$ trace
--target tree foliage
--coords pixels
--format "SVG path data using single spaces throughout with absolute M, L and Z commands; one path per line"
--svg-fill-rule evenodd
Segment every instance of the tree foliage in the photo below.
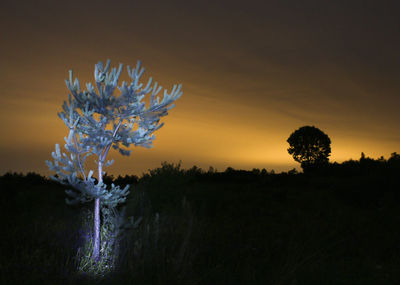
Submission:
M 63 111 L 57 114 L 64 122 L 69 130 L 69 135 L 65 139 L 65 148 L 71 155 L 62 154 L 58 143 L 52 155 L 54 162 L 46 161 L 50 169 L 56 172 L 58 177 L 51 177 L 61 183 L 70 185 L 75 189 L 67 191 L 68 196 L 67 203 L 86 202 L 98 197 L 102 203 L 113 206 L 124 201 L 128 191 L 128 186 L 122 189 L 112 184 L 109 191 L 100 178 L 97 185 L 93 176 L 94 170 L 85 171 L 85 160 L 92 155 L 96 156 L 99 169 L 112 164 L 113 160 L 106 161 L 106 157 L 111 146 L 123 155 L 130 155 L 129 145 L 151 148 L 154 137 L 153 133 L 164 125 L 160 122 L 160 118 L 167 115 L 169 110 L 175 105 L 171 104 L 182 95 L 181 85 L 174 85 L 171 92 L 164 91 L 164 95 L 162 101 L 157 95 L 162 88 L 155 82 L 153 86 L 151 77 L 145 86 L 139 81 L 145 70 L 138 61 L 136 68 L 126 67 L 131 81 L 130 85 L 124 81 L 119 87 L 118 80 L 122 71 L 122 63 L 118 69 L 112 68 L 110 72 L 110 60 L 104 68 L 102 62 L 95 65 L 94 75 L 98 94 L 91 83 L 86 83 L 86 91 L 81 91 L 78 78 L 73 81 L 73 74 L 71 70 L 66 85 L 70 91 L 68 103 L 64 101 Z M 150 106 L 146 107 L 142 99 L 150 93 Z M 113 94 L 117 87 L 121 93 L 117 98 Z M 104 174 L 101 170 L 99 176 Z
M 331 146 L 330 148 L 331 141 L 329 137 L 323 132 L 319 129 L 313 126 L 303 126 L 291 134 L 287 141 L 289 144 L 288 152 L 292 155 L 295 161 L 299 162 L 304 170 L 305 168 L 323 164 L 328 162 L 331 151 Z

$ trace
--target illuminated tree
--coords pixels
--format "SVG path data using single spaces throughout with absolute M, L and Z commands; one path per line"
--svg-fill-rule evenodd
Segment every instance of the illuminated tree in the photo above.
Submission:
M 131 81 L 128 85 L 124 80 L 119 87 L 118 82 L 122 69 L 122 63 L 118 68 L 113 68 L 109 72 L 110 62 L 109 60 L 104 68 L 102 62 L 95 65 L 94 75 L 98 94 L 91 83 L 86 83 L 86 91 L 81 92 L 78 78 L 73 81 L 72 69 L 69 73 L 69 80 L 66 80 L 66 85 L 70 91 L 68 103 L 64 101 L 63 111 L 57 114 L 64 122 L 69 130 L 69 135 L 65 139 L 65 148 L 70 154 L 61 153 L 59 144 L 55 144 L 55 152 L 51 153 L 55 163 L 46 161 L 49 168 L 58 175 L 50 177 L 63 184 L 71 186 L 73 190 L 66 190 L 67 195 L 66 202 L 72 204 L 94 201 L 94 240 L 92 257 L 95 261 L 99 261 L 100 235 L 100 212 L 101 206 L 114 207 L 125 201 L 129 191 L 129 185 L 122 189 L 114 184 L 106 185 L 103 181 L 103 168 L 112 164 L 113 160 L 105 161 L 111 147 L 118 151 L 123 155 L 129 156 L 131 151 L 127 149 L 131 145 L 151 148 L 154 137 L 153 133 L 164 125 L 160 122 L 160 118 L 167 115 L 169 110 L 175 106 L 171 104 L 182 95 L 181 85 L 174 85 L 170 94 L 164 89 L 164 95 L 161 101 L 157 95 L 162 88 L 155 82 L 153 86 L 151 77 L 145 87 L 139 81 L 144 72 L 139 60 L 136 67 L 132 69 L 127 65 L 128 73 Z M 93 176 L 94 170 L 85 170 L 85 161 L 90 155 L 94 155 L 97 171 L 97 184 Z M 147 94 L 151 94 L 148 108 L 142 100 Z M 113 94 L 117 86 L 121 94 L 117 98 Z
M 331 150 L 330 144 L 331 144 L 330 138 L 323 132 L 317 128 L 313 126 L 303 126 L 291 134 L 287 141 L 289 144 L 288 152 L 292 155 L 295 161 L 300 162 L 302 167 L 305 171 L 313 167 L 327 163 L 328 163 Z

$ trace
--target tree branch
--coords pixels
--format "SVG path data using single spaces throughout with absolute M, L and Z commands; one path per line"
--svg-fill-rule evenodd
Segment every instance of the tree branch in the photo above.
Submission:
M 113 142 L 111 142 L 106 148 L 101 158 L 102 161 L 105 161 L 105 159 L 111 146 Z M 113 133 L 113 139 L 114 139 L 119 128 L 123 120 L 121 117 L 120 120 L 116 128 Z
M 84 178 L 84 181 L 86 181 L 86 176 L 81 163 L 80 157 L 81 149 L 79 147 L 77 137 L 75 132 L 73 137 L 74 141 L 74 142 L 76 146 L 78 152 L 77 157 L 79 166 Z

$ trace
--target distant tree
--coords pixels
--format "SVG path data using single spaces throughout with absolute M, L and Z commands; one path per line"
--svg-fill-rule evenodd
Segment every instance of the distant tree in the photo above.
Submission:
M 229 166 L 229 167 L 226 168 L 225 173 L 232 173 L 236 170 L 235 169 Z
M 398 154 L 395 152 L 393 153 L 392 153 L 390 158 L 388 160 L 389 163 L 395 163 L 395 162 L 399 163 L 400 161 L 400 154 Z
M 330 138 L 323 132 L 319 129 L 313 126 L 303 126 L 291 134 L 287 141 L 290 146 L 288 149 L 288 153 L 292 155 L 295 161 L 299 162 L 304 171 L 307 171 L 316 166 L 328 163 L 331 150 L 330 146 L 331 142 Z
M 393 152 L 392 154 L 391 152 L 391 157 L 388 159 L 391 159 L 400 160 L 400 154 L 397 154 L 397 152 Z
M 68 103 L 64 101 L 63 111 L 57 114 L 64 122 L 69 130 L 69 135 L 65 139 L 65 148 L 70 155 L 61 152 L 59 144 L 55 145 L 55 152 L 51 153 L 55 163 L 46 161 L 49 168 L 57 174 L 52 179 L 71 186 L 74 190 L 67 190 L 68 197 L 65 202 L 72 204 L 94 201 L 94 240 L 92 257 L 97 262 L 99 258 L 100 234 L 100 208 L 103 212 L 103 206 L 111 208 L 125 201 L 126 197 L 129 193 L 129 185 L 122 189 L 112 184 L 107 187 L 103 180 L 104 173 L 103 168 L 112 164 L 114 160 L 106 161 L 107 154 L 112 147 L 123 155 L 130 155 L 129 145 L 140 146 L 150 148 L 154 139 L 153 132 L 161 128 L 160 118 L 167 115 L 169 110 L 175 105 L 171 104 L 182 95 L 181 85 L 175 85 L 170 93 L 165 90 L 162 101 L 157 95 L 162 88 L 156 81 L 152 87 L 152 77 L 145 86 L 139 81 L 144 71 L 138 62 L 136 68 L 126 67 L 131 81 L 128 85 L 125 81 L 118 87 L 118 80 L 122 71 L 122 65 L 109 71 L 110 61 L 108 60 L 105 68 L 101 62 L 95 65 L 94 75 L 98 94 L 91 83 L 86 84 L 86 91 L 81 91 L 78 78 L 73 81 L 72 69 L 69 73 L 69 78 L 66 82 L 67 87 L 71 92 Z M 94 170 L 85 170 L 85 162 L 89 155 L 95 155 L 97 167 L 97 181 L 92 177 Z M 148 108 L 142 100 L 147 94 L 151 94 Z M 117 86 L 121 93 L 117 98 L 113 94 Z
M 209 168 L 207 172 L 209 174 L 213 174 L 217 172 L 217 168 L 216 170 L 213 166 L 209 166 Z

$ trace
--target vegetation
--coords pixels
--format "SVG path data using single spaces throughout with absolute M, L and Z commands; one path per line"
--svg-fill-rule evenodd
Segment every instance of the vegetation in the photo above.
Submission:
M 313 126 L 303 126 L 291 134 L 287 141 L 290 146 L 288 149 L 289 154 L 293 155 L 294 160 L 301 163 L 301 166 L 305 172 L 315 169 L 327 163 L 328 163 L 331 150 L 330 146 L 331 142 L 330 138 L 323 132 L 319 129 Z
M 139 81 L 145 70 L 138 61 L 136 68 L 127 67 L 131 81 L 128 85 L 124 80 L 119 87 L 118 82 L 123 65 L 119 65 L 118 72 L 116 68 L 110 69 L 110 59 L 105 66 L 100 62 L 96 64 L 94 74 L 98 95 L 92 83 L 86 83 L 86 90 L 81 92 L 78 78 L 73 81 L 72 69 L 66 84 L 70 91 L 68 103 L 64 101 L 63 111 L 58 114 L 68 128 L 69 132 L 68 138 L 65 138 L 65 148 L 70 155 L 61 152 L 59 144 L 55 144 L 55 150 L 52 154 L 54 162 L 46 161 L 50 170 L 55 171 L 57 176 L 51 176 L 52 179 L 73 188 L 65 191 L 69 197 L 65 200 L 69 204 L 74 204 L 94 201 L 94 242 L 91 255 L 95 268 L 109 259 L 105 250 L 100 251 L 101 243 L 101 227 L 118 231 L 110 220 L 122 220 L 116 209 L 118 204 L 124 203 L 129 192 L 129 184 L 122 188 L 118 185 L 103 183 L 104 168 L 111 165 L 113 161 L 105 161 L 111 146 L 123 155 L 130 155 L 131 151 L 122 147 L 129 148 L 130 144 L 151 148 L 154 137 L 153 133 L 164 125 L 160 121 L 161 117 L 166 116 L 169 110 L 174 107 L 173 103 L 182 95 L 181 85 L 174 85 L 169 95 L 166 89 L 161 101 L 157 95 L 162 88 L 155 82 L 153 86 L 151 77 L 145 87 Z M 86 159 L 93 154 L 97 169 L 88 171 L 85 166 Z M 150 103 L 147 109 L 142 99 L 150 93 Z M 115 97 L 114 92 L 117 86 L 121 92 L 120 96 Z M 103 226 L 100 222 L 100 213 L 108 219 L 103 219 Z M 97 180 L 91 176 L 97 171 Z
M 398 209 L 400 198 L 398 174 L 400 170 L 400 155 L 395 153 L 388 159 L 372 159 L 363 157 L 359 160 L 328 164 L 317 173 L 298 173 L 294 171 L 276 174 L 271 171 L 255 169 L 251 171 L 228 169 L 224 172 L 204 171 L 196 167 L 187 170 L 181 169 L 180 164 L 163 163 L 161 167 L 150 171 L 141 177 L 130 176 L 114 178 L 105 176 L 117 184 L 131 183 L 131 192 L 126 202 L 126 214 L 143 220 L 136 228 L 125 232 L 117 238 L 119 249 L 114 269 L 103 274 L 89 275 L 79 268 L 85 267 L 85 248 L 92 235 L 92 227 L 85 225 L 91 218 L 85 205 L 68 206 L 63 203 L 65 187 L 34 173 L 26 174 L 8 173 L 0 177 L 0 215 L 4 229 L 0 245 L 0 284 L 30 284 L 38 282 L 46 284 L 293 284 L 395 284 L 400 278 L 398 267 L 400 260 L 400 213 Z

